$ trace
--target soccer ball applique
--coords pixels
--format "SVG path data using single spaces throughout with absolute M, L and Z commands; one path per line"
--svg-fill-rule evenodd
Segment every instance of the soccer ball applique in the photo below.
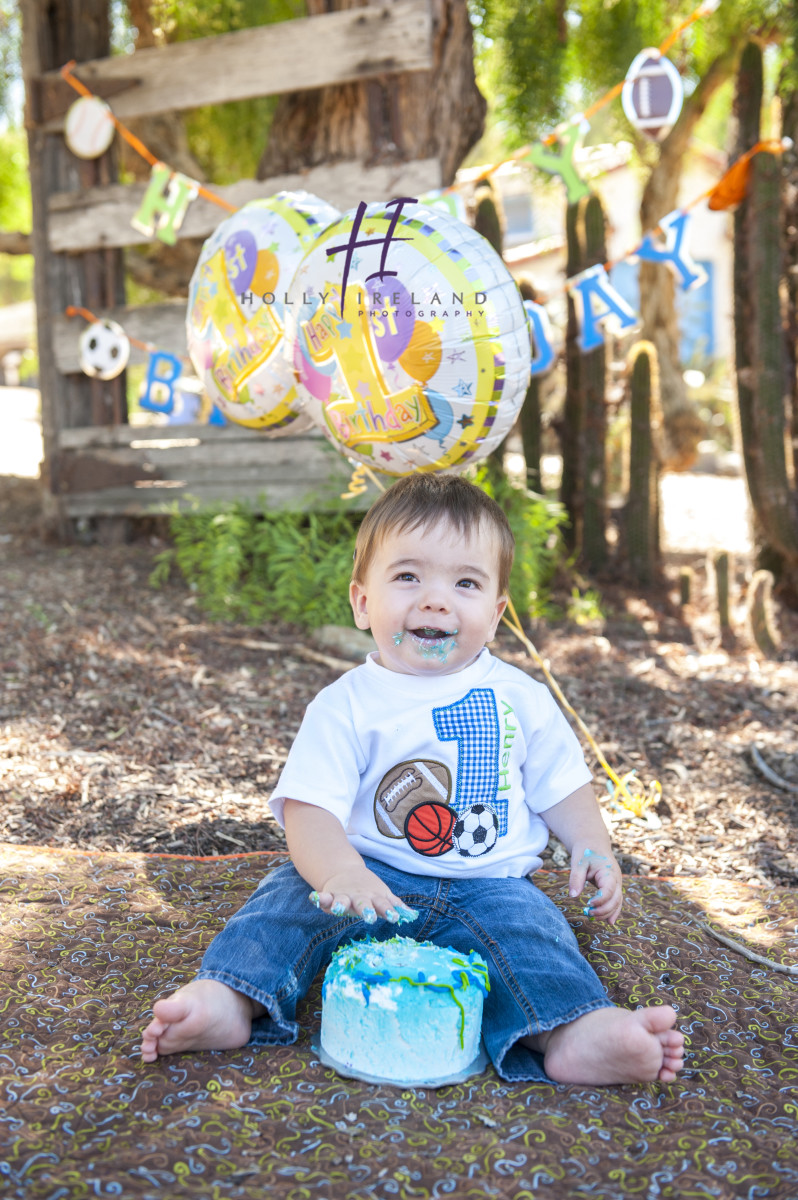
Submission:
M 478 857 L 488 852 L 495 846 L 498 836 L 498 818 L 496 813 L 488 804 L 476 803 L 467 812 L 456 820 L 453 830 L 453 844 L 460 854 L 467 857 Z

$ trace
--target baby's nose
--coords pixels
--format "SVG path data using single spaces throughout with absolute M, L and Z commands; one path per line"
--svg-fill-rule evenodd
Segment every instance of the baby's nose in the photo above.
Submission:
M 439 588 L 430 588 L 426 593 L 423 599 L 421 606 L 424 610 L 444 611 L 448 611 L 449 607 L 448 599 L 443 589 Z

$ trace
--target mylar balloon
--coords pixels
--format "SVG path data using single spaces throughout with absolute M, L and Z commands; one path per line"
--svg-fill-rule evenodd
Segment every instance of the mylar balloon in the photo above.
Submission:
M 293 369 L 284 352 L 283 332 L 286 293 L 300 259 L 321 230 L 339 216 L 337 209 L 306 192 L 282 192 L 268 199 L 252 201 L 220 224 L 203 247 L 190 284 L 187 317 L 187 340 L 191 360 L 210 397 L 231 421 L 272 432 L 289 426 L 298 416 Z
M 390 474 L 403 475 L 415 470 L 432 471 L 467 463 L 488 454 L 509 431 L 524 397 L 530 375 L 530 345 L 523 303 L 512 276 L 487 241 L 446 211 L 434 210 L 419 203 L 398 200 L 383 204 L 361 205 L 327 228 L 307 253 L 289 290 L 285 340 L 292 349 L 300 399 L 327 437 L 350 458 Z

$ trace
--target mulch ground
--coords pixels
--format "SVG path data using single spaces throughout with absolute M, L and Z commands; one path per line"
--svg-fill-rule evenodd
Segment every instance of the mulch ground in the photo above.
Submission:
M 152 538 L 117 547 L 45 545 L 35 534 L 37 497 L 33 481 L 0 480 L 0 841 L 68 848 L 209 855 L 285 848 L 282 834 L 269 815 L 267 800 L 308 701 L 346 665 L 322 661 L 307 634 L 278 623 L 253 628 L 205 621 L 195 598 L 179 579 L 157 592 L 147 582 L 161 544 Z M 642 781 L 660 780 L 664 794 L 651 821 L 605 807 L 623 870 L 640 875 L 703 875 L 765 884 L 798 885 L 798 752 L 798 615 L 780 612 L 783 649 L 779 660 L 764 660 L 745 640 L 740 603 L 732 613 L 738 638 L 732 650 L 721 647 L 702 558 L 670 555 L 664 584 L 641 596 L 616 584 L 601 585 L 605 618 L 583 627 L 565 621 L 532 630 L 533 640 L 568 698 L 618 774 L 634 769 Z M 509 630 L 500 631 L 496 651 L 540 679 L 541 673 Z M 677 571 L 687 560 L 696 573 L 691 606 L 678 608 Z M 603 773 L 587 744 L 587 758 L 596 769 L 597 793 L 605 800 Z M 553 866 L 564 866 L 563 850 L 554 843 L 548 851 Z M 765 776 L 769 767 L 789 786 L 780 787 Z

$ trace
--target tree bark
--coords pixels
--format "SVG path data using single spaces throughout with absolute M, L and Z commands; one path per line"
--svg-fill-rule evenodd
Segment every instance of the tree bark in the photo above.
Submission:
M 752 158 L 747 196 L 735 214 L 735 333 L 738 385 L 738 404 L 745 470 L 754 514 L 757 566 L 772 570 L 779 584 L 779 594 L 792 607 L 798 607 L 798 509 L 792 449 L 785 438 L 790 400 L 789 363 L 783 330 L 780 292 L 784 276 L 784 261 L 781 237 L 781 162 L 779 156 L 763 152 Z M 741 152 L 758 142 L 762 89 L 762 52 L 759 46 L 750 42 L 743 54 L 734 109 L 739 123 L 737 150 Z
M 58 191 L 79 191 L 116 182 L 116 147 L 94 160 L 80 160 L 69 151 L 61 134 L 46 133 L 38 122 L 37 81 L 42 74 L 74 59 L 79 62 L 108 55 L 110 48 L 108 0 L 22 0 L 20 7 L 23 25 L 22 58 L 26 95 L 26 124 L 28 133 L 33 219 L 31 246 L 34 259 L 34 286 L 37 314 L 44 450 L 43 476 L 49 494 L 58 495 L 57 435 L 61 429 L 85 425 L 113 424 L 127 421 L 124 373 L 109 382 L 91 378 L 81 372 L 64 376 L 56 368 L 52 337 L 52 319 L 69 305 L 81 305 L 93 311 L 125 304 L 122 253 L 115 249 L 102 249 L 72 255 L 52 253 L 48 244 L 48 197 Z M 75 338 L 80 334 L 80 323 L 75 324 Z M 48 510 L 47 521 L 54 517 Z
M 473 41 L 466 0 L 432 0 L 434 23 L 434 64 L 431 71 L 379 77 L 365 82 L 292 93 L 281 98 L 276 109 L 267 146 L 256 173 L 259 179 L 321 164 L 357 160 L 369 165 L 437 157 L 441 165 L 442 184 L 448 187 L 465 155 L 481 136 L 487 104 L 476 86 L 473 64 Z M 307 0 L 308 15 L 368 6 L 364 0 Z
M 666 265 L 648 262 L 640 262 L 640 308 L 643 324 L 642 336 L 656 347 L 660 371 L 660 395 L 666 427 L 666 458 L 669 465 L 678 469 L 690 464 L 703 431 L 703 425 L 689 404 L 682 375 L 673 275 Z M 739 39 L 734 41 L 716 58 L 691 95 L 686 98 L 677 122 L 661 144 L 659 157 L 644 188 L 640 209 L 641 226 L 644 234 L 656 228 L 660 219 L 677 207 L 683 160 L 695 127 L 715 90 L 732 75 L 741 46 Z
M 146 245 L 126 248 L 125 261 L 128 274 L 137 284 L 171 296 L 184 297 L 205 239 L 180 239 L 173 247 L 155 239 Z M 157 158 L 175 170 L 201 182 L 205 181 L 205 174 L 189 150 L 183 113 L 169 112 L 148 117 L 131 119 L 127 126 Z M 137 31 L 135 49 L 151 48 L 159 44 L 151 14 L 152 0 L 127 0 L 131 20 Z M 123 167 L 135 180 L 144 181 L 149 179 L 151 168 L 148 162 L 123 140 L 119 139 Z

